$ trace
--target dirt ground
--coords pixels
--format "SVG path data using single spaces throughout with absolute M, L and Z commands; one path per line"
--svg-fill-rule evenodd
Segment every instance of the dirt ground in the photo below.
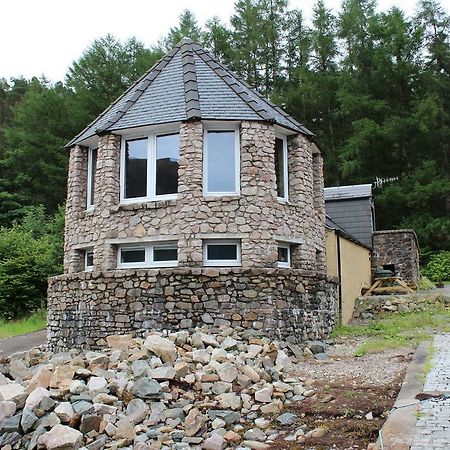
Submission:
M 414 348 L 391 350 L 370 354 L 359 357 L 353 355 L 363 340 L 353 338 L 337 340 L 328 350 L 328 360 L 308 360 L 301 364 L 296 374 L 304 380 L 306 385 L 313 386 L 317 393 L 312 397 L 293 404 L 289 410 L 301 417 L 300 421 L 289 429 L 283 428 L 284 435 L 273 444 L 272 449 L 345 450 L 367 449 L 368 444 L 377 440 L 378 432 L 383 425 L 400 389 L 406 368 L 413 354 Z M 311 437 L 299 438 L 305 442 L 286 442 L 284 437 L 294 433 L 303 424 L 307 425 L 307 429 L 324 428 L 328 431 L 324 436 L 315 438 Z

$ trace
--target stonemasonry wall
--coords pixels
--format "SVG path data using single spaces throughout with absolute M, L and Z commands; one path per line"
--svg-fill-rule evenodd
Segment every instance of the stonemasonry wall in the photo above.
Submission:
M 225 324 L 261 332 L 274 338 L 287 338 L 293 341 L 305 339 L 319 339 L 327 337 L 334 326 L 336 311 L 336 282 L 325 275 L 299 270 L 275 269 L 207 268 L 177 268 L 173 269 L 162 269 L 81 273 L 55 277 L 50 280 L 48 296 L 48 342 L 53 351 L 74 347 L 98 348 L 104 345 L 106 336 L 116 333 L 131 333 L 140 337 L 151 329 L 186 329 L 205 324 L 215 326 Z
M 276 189 L 274 151 L 275 134 L 273 125 L 259 122 L 242 122 L 240 128 L 240 195 L 228 197 L 205 197 L 203 191 L 203 126 L 200 120 L 181 124 L 180 132 L 179 191 L 177 200 L 127 204 L 120 204 L 120 136 L 102 135 L 99 140 L 94 208 L 86 211 L 87 150 L 77 146 L 71 149 L 66 220 L 65 273 L 75 273 L 83 270 L 81 255 L 84 248 L 94 247 L 94 270 L 113 270 L 116 266 L 116 246 L 121 243 L 166 240 L 178 240 L 179 267 L 202 267 L 202 240 L 210 238 L 240 239 L 242 248 L 242 267 L 275 267 L 277 263 L 277 241 L 288 241 L 296 244 L 293 253 L 293 268 L 325 271 L 324 222 L 322 162 L 320 155 L 315 156 L 315 177 L 313 177 L 313 160 L 311 144 L 303 135 L 289 137 L 289 202 L 277 201 Z
M 413 230 L 389 230 L 374 232 L 372 238 L 373 245 L 372 258 L 372 269 L 383 267 L 385 265 L 395 265 L 395 273 L 399 273 L 402 278 L 409 283 L 417 284 L 420 278 L 419 267 L 419 250 L 417 236 Z

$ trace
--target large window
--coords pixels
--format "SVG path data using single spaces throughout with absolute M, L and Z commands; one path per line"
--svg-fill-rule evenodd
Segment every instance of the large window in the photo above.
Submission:
M 141 200 L 151 200 L 176 198 L 178 187 L 179 145 L 179 133 L 161 135 L 152 135 L 145 138 L 127 140 L 123 143 L 121 166 L 121 201 L 126 202 Z
M 241 249 L 239 241 L 229 240 L 212 240 L 208 241 L 204 241 L 203 248 L 203 262 L 205 266 L 239 266 L 241 263 Z
M 287 141 L 287 137 L 276 137 L 275 142 L 275 168 L 277 191 L 277 197 L 282 200 L 288 200 L 288 162 Z
M 228 195 L 239 194 L 240 185 L 239 156 L 239 138 L 237 129 L 219 130 L 210 129 L 205 131 L 204 156 L 204 192 L 208 195 Z
M 95 203 L 95 182 L 96 178 L 97 158 L 97 153 L 98 149 L 89 149 L 88 154 L 88 167 L 87 190 L 87 207 L 88 209 L 93 207 Z
M 119 246 L 118 251 L 118 260 L 117 264 L 118 268 L 131 268 L 154 267 L 172 267 L 177 265 L 178 256 L 177 253 L 177 242 L 169 242 L 167 243 L 148 243 L 128 245 Z

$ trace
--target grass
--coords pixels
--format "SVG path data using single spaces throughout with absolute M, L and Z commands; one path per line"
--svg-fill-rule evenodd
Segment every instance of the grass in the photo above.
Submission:
M 402 348 L 417 345 L 422 341 L 431 339 L 432 332 L 450 332 L 450 308 L 443 306 L 421 311 L 391 314 L 377 320 L 372 320 L 360 325 L 346 325 L 337 327 L 333 333 L 333 337 L 366 337 L 367 339 L 356 351 L 355 356 L 362 356 L 368 353 L 379 352 L 388 349 Z
M 0 321 L 0 339 L 3 338 L 29 333 L 40 330 L 45 329 L 47 322 L 46 310 L 42 309 L 37 311 L 31 315 L 25 318 L 15 321 Z

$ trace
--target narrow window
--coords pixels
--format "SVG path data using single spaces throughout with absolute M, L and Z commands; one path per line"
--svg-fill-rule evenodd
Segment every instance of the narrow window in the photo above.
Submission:
M 278 267 L 283 268 L 290 268 L 291 266 L 291 246 L 288 244 L 279 244 L 278 247 Z
M 141 198 L 147 196 L 147 178 L 148 156 L 148 139 L 137 139 L 135 140 L 129 140 L 125 142 L 124 168 L 125 184 L 124 199 L 134 198 Z
M 85 258 L 84 259 L 85 271 L 91 271 L 93 270 L 93 266 L 94 254 L 93 249 L 86 249 L 84 253 Z
M 214 241 L 206 241 L 204 244 L 204 266 L 239 266 L 241 263 L 241 257 L 240 242 L 235 241 L 218 240 Z
M 219 131 L 213 130 L 206 131 L 205 148 L 205 162 L 204 185 L 206 194 L 224 195 L 239 194 L 239 148 L 237 134 L 237 130 L 223 130 Z
M 177 246 L 177 242 L 171 242 L 162 244 L 146 243 L 138 246 L 136 245 L 128 245 L 120 246 L 118 252 L 118 268 L 132 268 L 155 267 L 171 267 L 176 266 L 178 261 Z
M 146 250 L 144 246 L 144 248 L 138 247 L 123 247 L 125 248 L 120 248 L 119 253 L 119 257 L 120 265 L 124 266 L 124 267 L 128 266 L 132 266 L 136 267 L 138 265 L 145 264 L 146 260 Z
M 177 263 L 177 248 L 176 244 L 168 244 L 166 245 L 155 245 L 153 248 L 153 263 Z
M 95 183 L 97 163 L 97 155 L 98 149 L 89 149 L 88 156 L 88 165 L 87 200 L 87 207 L 88 209 L 93 207 L 95 203 Z
M 286 137 L 280 138 L 276 136 L 275 143 L 275 168 L 277 191 L 277 198 L 284 200 L 288 200 L 288 164 L 287 145 L 287 141 Z
M 179 156 L 179 133 L 175 134 L 156 136 L 156 187 L 155 191 L 157 196 L 161 195 L 176 194 L 178 191 L 178 178 Z

